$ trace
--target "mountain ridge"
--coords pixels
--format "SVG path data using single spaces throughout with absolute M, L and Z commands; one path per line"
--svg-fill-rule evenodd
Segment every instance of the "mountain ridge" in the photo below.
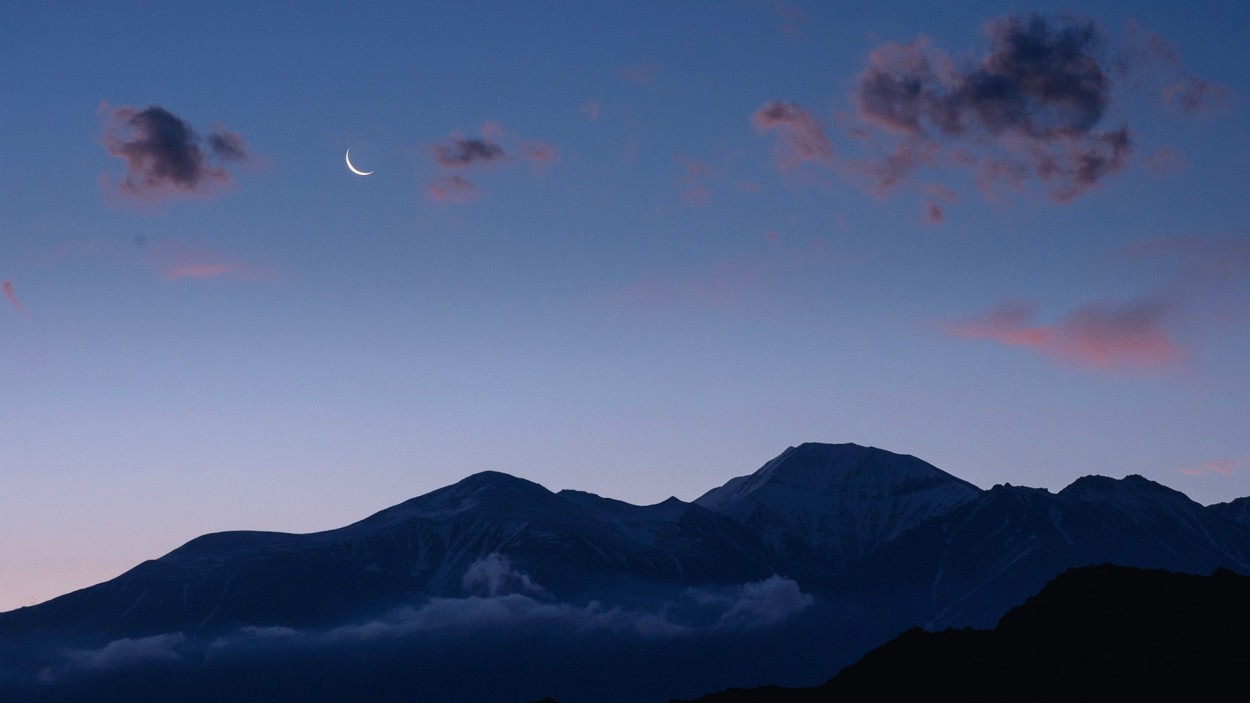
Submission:
M 39 687 L 18 670 L 60 672 L 80 683 L 178 661 L 174 682 L 225 674 L 208 663 L 225 651 L 239 667 L 275 666 L 274 686 L 302 686 L 294 661 L 314 642 L 331 662 L 362 636 L 379 662 L 359 670 L 389 682 L 416 650 L 441 661 L 483 700 L 517 701 L 504 693 L 525 690 L 569 701 L 643 701 L 755 683 L 812 684 L 907 628 L 990 625 L 1063 570 L 1100 562 L 1204 574 L 1219 566 L 1250 575 L 1250 525 L 1238 519 L 1249 500 L 1205 508 L 1172 489 L 1140 477 L 1082 477 L 1058 492 L 1003 484 L 985 491 L 917 458 L 859 445 L 804 443 L 688 503 L 673 497 L 646 507 L 571 489 L 554 492 L 537 483 L 496 471 L 479 472 L 331 530 L 303 534 L 245 531 L 204 534 L 111 580 L 38 604 L 0 614 L 0 686 Z M 485 631 L 498 634 L 519 663 L 510 688 L 491 691 L 469 673 L 481 651 L 504 655 L 503 645 L 480 639 Z M 611 692 L 569 674 L 565 660 L 617 682 Z M 595 651 L 634 657 L 643 669 L 607 669 Z M 663 662 L 681 660 L 686 674 L 647 675 Z M 458 649 L 438 649 L 442 632 L 452 633 Z M 456 700 L 463 695 L 452 688 L 427 700 Z M 59 688 L 51 699 L 79 700 Z M 453 686 L 422 676 L 423 686 Z M 822 651 L 818 661 L 800 651 Z

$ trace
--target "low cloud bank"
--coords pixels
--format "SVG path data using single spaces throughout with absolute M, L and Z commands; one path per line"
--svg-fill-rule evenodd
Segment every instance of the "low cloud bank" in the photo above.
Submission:
M 795 581 L 777 575 L 758 582 L 714 587 L 693 587 L 652 599 L 650 606 L 607 605 L 596 600 L 581 604 L 553 600 L 546 589 L 515 568 L 505 556 L 495 553 L 478 560 L 467 569 L 461 581 L 466 595 L 459 598 L 431 598 L 418 604 L 398 607 L 377 618 L 324 630 L 299 629 L 287 627 L 243 627 L 208 640 L 189 638 L 182 633 L 168 633 L 137 639 L 117 639 L 97 649 L 66 650 L 59 666 L 44 669 L 38 677 L 48 683 L 66 676 L 117 669 L 158 662 L 192 665 L 217 658 L 287 650 L 325 649 L 414 638 L 456 643 L 473 648 L 476 636 L 498 639 L 512 632 L 541 632 L 545 638 L 573 642 L 600 637 L 647 641 L 749 632 L 776 626 L 812 605 L 813 596 L 803 593 Z

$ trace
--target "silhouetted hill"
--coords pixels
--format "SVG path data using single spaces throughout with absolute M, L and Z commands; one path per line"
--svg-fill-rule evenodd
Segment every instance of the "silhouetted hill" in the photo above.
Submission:
M 1250 631 L 1250 578 L 1221 569 L 1208 576 L 1100 565 L 1067 571 L 1020 606 L 1009 611 L 994 630 L 952 629 L 936 633 L 914 628 L 868 654 L 822 686 L 802 689 L 767 688 L 727 691 L 697 699 L 698 703 L 797 703 L 810 701 L 881 700 L 936 697 L 963 700 L 1052 700 L 1095 697 L 1189 700 L 1250 691 L 1246 636 Z

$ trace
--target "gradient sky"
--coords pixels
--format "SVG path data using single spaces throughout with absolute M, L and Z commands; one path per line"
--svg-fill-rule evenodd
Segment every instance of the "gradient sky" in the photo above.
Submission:
M 1250 494 L 1250 65 L 1250 4 L 1106 2 L 1090 17 L 1047 3 L 644 2 L 640 3 L 85 3 L 4 1 L 0 10 L 0 529 L 0 610 L 33 603 L 110 578 L 203 533 L 233 529 L 311 531 L 338 527 L 486 468 L 639 503 L 694 497 L 804 441 L 853 442 L 915 455 L 983 487 L 1006 482 L 1058 490 L 1083 474 L 1142 474 L 1208 504 Z M 373 176 L 353 176 L 343 163 L 345 150 Z

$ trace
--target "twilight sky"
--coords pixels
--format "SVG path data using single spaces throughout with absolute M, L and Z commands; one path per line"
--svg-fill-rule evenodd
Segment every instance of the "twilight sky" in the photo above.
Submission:
M 201 533 L 233 529 L 312 531 L 336 527 L 486 468 L 639 503 L 694 497 L 804 441 L 854 442 L 915 455 L 985 488 L 1003 482 L 1059 489 L 1083 474 L 1141 474 L 1210 504 L 1250 493 L 1250 65 L 1250 4 L 1106 2 L 1090 17 L 1051 3 L 642 2 L 636 3 L 93 3 L 4 1 L 0 18 L 0 610 L 31 604 L 110 578 Z

